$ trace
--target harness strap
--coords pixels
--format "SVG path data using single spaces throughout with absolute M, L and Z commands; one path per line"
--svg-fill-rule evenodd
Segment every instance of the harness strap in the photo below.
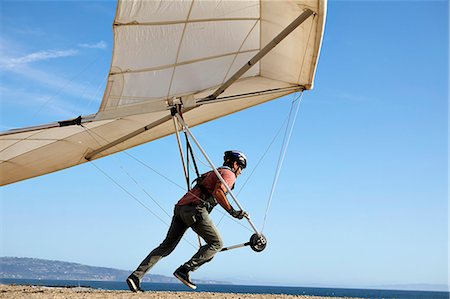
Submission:
M 214 171 L 210 171 L 203 174 L 192 182 L 196 182 L 196 184 L 193 188 L 193 189 L 198 188 L 201 192 L 200 196 L 202 201 L 201 201 L 200 205 L 204 206 L 210 213 L 212 210 L 218 203 L 217 201 L 209 190 L 204 186 L 203 182 L 206 177 L 210 175 Z M 222 166 L 217 168 L 218 170 L 221 169 L 226 169 L 232 171 L 231 167 L 226 166 Z M 235 184 L 230 188 L 233 190 Z M 227 194 L 227 192 L 224 193 Z

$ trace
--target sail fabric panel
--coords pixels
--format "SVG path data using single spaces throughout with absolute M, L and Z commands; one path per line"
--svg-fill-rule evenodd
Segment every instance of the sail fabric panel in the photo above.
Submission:
M 105 91 L 99 114 L 104 118 L 120 116 L 119 110 L 124 108 L 122 116 L 127 116 L 130 109 L 125 107 L 144 101 L 148 102 L 169 100 L 175 97 L 193 95 L 197 98 L 199 92 L 215 89 L 248 61 L 241 61 L 244 53 L 257 53 L 307 8 L 314 11 L 315 15 L 310 17 L 282 41 L 245 74 L 238 80 L 244 80 L 250 76 L 264 77 L 287 83 L 300 85 L 307 89 L 312 89 L 318 55 L 320 48 L 326 10 L 326 0 L 258 1 L 209 0 L 205 1 L 150 1 L 129 0 L 118 2 L 114 31 L 115 41 L 111 71 L 109 78 L 110 88 Z M 109 117 L 107 112 L 113 110 Z
M 243 44 L 240 49 L 240 52 L 250 51 L 251 50 L 260 49 L 260 20 L 256 20 L 252 26 L 251 30 L 248 35 L 245 39 Z
M 216 21 L 196 23 L 191 23 L 187 25 L 180 51 L 178 62 L 182 62 L 224 55 L 228 53 L 235 53 L 239 50 L 244 41 L 247 41 L 247 47 L 252 50 L 259 49 L 259 40 L 254 38 L 248 41 L 245 39 L 254 26 L 255 21 L 251 20 L 234 20 L 232 21 Z
M 227 69 L 232 63 L 234 58 L 231 54 L 227 56 L 218 58 L 181 66 L 176 69 L 173 82 L 171 89 L 171 95 L 177 95 L 188 94 L 194 91 L 198 92 L 219 84 L 224 80 Z
M 123 84 L 120 88 L 116 89 L 114 94 L 109 95 L 118 102 L 116 104 L 110 103 L 109 107 L 124 106 L 124 105 L 133 104 L 137 102 L 150 100 L 164 98 L 168 95 L 169 87 L 172 76 L 173 70 L 169 69 L 155 71 L 119 74 L 115 77 L 111 78 L 111 84 Z
M 75 132 L 79 130 L 79 128 L 65 127 L 61 127 L 60 130 L 56 130 L 53 128 L 47 130 L 41 130 L 10 135 L 2 136 L 0 139 L 0 159 L 3 161 L 7 161 L 15 157 L 34 150 L 36 148 L 41 147 L 54 142 L 62 140 L 66 137 L 71 135 Z M 3 145 L 8 144 L 8 147 Z M 41 134 L 44 132 L 45 131 L 45 134 Z
M 163 1 L 143 0 L 136 1 L 126 0 L 119 0 L 118 3 L 115 23 L 139 23 L 152 22 L 156 23 L 159 22 L 163 23 L 181 21 L 185 21 L 192 5 L 192 0 Z
M 29 132 L 17 133 L 13 135 L 9 135 L 8 137 L 4 136 L 0 139 L 0 153 L 18 142 L 24 139 L 29 138 L 35 134 L 36 134 L 36 132 L 30 131 Z
M 314 44 L 321 42 L 321 37 L 318 41 L 317 31 L 318 23 L 313 21 L 313 19 L 311 19 L 310 31 L 309 36 L 310 36 L 305 46 L 302 59 L 299 61 L 299 65 L 301 65 L 298 78 L 297 77 L 297 82 L 312 82 L 310 90 L 314 81 L 315 68 L 315 64 L 311 62 L 318 60 L 317 59 L 318 55 L 319 54 L 311 49 L 314 49 Z
M 83 127 L 76 125 L 68 127 L 57 127 L 38 130 L 39 139 L 29 140 L 25 139 L 8 148 L 0 153 L 0 186 L 45 174 L 53 172 L 86 162 L 85 155 L 89 152 L 107 143 L 123 136 L 145 125 L 149 122 L 155 121 L 168 114 L 168 112 L 142 114 L 137 116 L 109 121 L 96 121 L 84 124 Z M 102 153 L 106 155 L 125 149 L 125 143 Z M 61 135 L 66 135 L 58 140 L 51 141 L 47 140 L 48 135 L 54 135 L 55 133 Z M 13 139 L 15 134 L 0 137 L 0 145 L 6 136 Z M 146 138 L 153 139 L 161 135 L 149 137 L 147 134 Z M 157 134 L 166 134 L 164 130 L 160 130 Z M 11 151 L 15 151 L 12 156 Z
M 148 26 L 117 26 L 114 28 L 115 34 L 115 49 L 120 51 L 121 55 L 113 55 L 112 65 L 123 71 L 129 71 L 127 70 L 137 71 L 150 68 L 160 68 L 165 66 L 174 64 L 176 60 L 178 45 L 182 35 L 184 27 L 184 24 L 172 24 L 170 25 Z
M 237 71 L 248 61 L 255 55 L 258 53 L 255 51 L 251 51 L 253 52 L 249 52 L 241 53 L 235 57 L 235 59 L 230 68 L 227 72 L 227 75 L 224 81 L 228 80 L 233 74 Z M 258 75 L 260 71 L 259 62 L 258 62 L 243 75 L 242 78 L 253 77 Z
M 19 141 L 21 140 L 12 139 L 8 139 L 10 140 L 2 140 L 0 143 L 0 151 L 2 151 L 10 147 Z
M 261 36 L 261 44 L 266 44 L 270 41 L 272 37 L 289 25 L 291 21 L 301 14 L 304 8 L 308 8 L 316 12 L 322 12 L 309 18 L 276 47 L 266 55 L 266 56 L 261 62 L 261 75 L 265 77 L 298 84 L 303 85 L 308 89 L 312 88 L 317 58 L 314 54 L 318 54 L 320 48 L 322 37 L 325 12 L 325 5 L 320 1 L 307 1 L 303 4 L 296 1 L 264 1 L 261 7 L 261 31 L 265 32 Z
M 3 185 L 55 171 L 79 164 L 80 160 L 89 149 L 98 147 L 98 143 L 91 135 L 87 133 L 86 128 L 93 128 L 114 122 L 110 120 L 106 121 L 97 121 L 89 124 L 85 124 L 85 128 L 78 126 L 56 127 L 47 128 L 36 130 L 29 132 L 21 132 L 10 134 L 0 135 L 0 185 Z M 10 144 L 6 148 L 4 144 Z M 15 142 L 11 144 L 12 139 Z
M 1 156 L 1 161 L 8 161 L 12 159 L 17 156 L 21 155 L 28 152 L 40 147 L 47 145 L 58 140 L 53 140 L 53 141 L 48 139 L 44 140 L 36 139 L 25 139 L 27 140 L 20 141 L 16 141 L 13 145 L 6 148 L 2 151 Z
M 190 15 L 190 19 L 194 20 L 198 20 L 208 18 L 219 19 L 236 18 L 258 18 L 260 8 L 259 4 L 260 0 L 249 1 L 235 0 L 230 1 L 194 1 L 193 4 L 192 10 Z

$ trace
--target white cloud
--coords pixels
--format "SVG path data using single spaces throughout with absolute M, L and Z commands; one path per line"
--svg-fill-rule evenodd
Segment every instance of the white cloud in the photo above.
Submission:
M 93 101 L 96 102 L 101 100 L 100 96 L 97 91 L 97 89 L 90 88 L 85 84 L 81 83 L 77 83 L 74 79 L 69 79 L 44 71 L 39 70 L 29 66 L 30 65 L 23 64 L 16 67 L 7 69 L 10 73 L 16 74 L 29 79 L 35 82 L 40 83 L 47 87 L 53 89 L 55 95 L 60 94 L 64 94 L 69 96 L 73 96 L 80 100 L 82 99 L 89 102 Z
M 79 73 L 69 78 L 65 78 L 62 76 L 37 68 L 30 63 L 32 62 L 71 56 L 76 55 L 79 50 L 68 49 L 70 50 L 56 50 L 40 51 L 17 58 L 11 57 L 11 54 L 7 47 L 2 48 L 0 43 L 0 71 L 3 75 L 7 72 L 18 75 L 33 81 L 33 82 L 43 84 L 45 87 L 54 89 L 54 94 L 63 94 L 71 96 L 75 96 L 79 99 L 83 99 L 92 102 L 98 102 L 100 96 L 97 88 L 90 87 L 84 83 L 80 83 L 75 80 Z M 4 40 L 1 36 L 0 41 Z M 0 90 L 0 96 L 2 91 Z
M 79 47 L 95 49 L 106 49 L 107 47 L 107 43 L 104 41 L 102 40 L 97 43 L 93 44 L 82 43 L 78 44 Z
M 68 49 L 70 50 L 52 50 L 40 51 L 29 54 L 21 57 L 15 58 L 10 58 L 2 59 L 3 66 L 9 67 L 14 67 L 18 65 L 28 64 L 28 63 L 56 58 L 66 57 L 73 56 L 78 54 L 78 50 Z
M 12 124 L 7 122 L 6 114 L 19 109 L 35 110 L 33 119 L 24 118 L 24 123 L 14 123 L 14 127 L 21 126 L 29 126 L 32 121 L 39 123 L 53 121 L 57 119 L 71 118 L 83 114 L 95 113 L 102 96 L 102 88 L 106 82 L 102 79 L 80 82 L 76 78 L 80 77 L 81 72 L 73 75 L 58 74 L 53 70 L 47 72 L 47 64 L 37 66 L 32 62 L 45 61 L 63 61 L 66 59 L 57 59 L 78 55 L 83 50 L 79 49 L 65 49 L 61 50 L 55 49 L 32 52 L 26 52 L 22 46 L 4 36 L 0 36 L 0 72 L 3 77 L 12 80 L 3 80 L 0 89 L 0 126 L 0 130 L 8 129 Z M 74 72 L 68 70 L 69 74 Z M 16 82 L 24 82 L 22 84 Z

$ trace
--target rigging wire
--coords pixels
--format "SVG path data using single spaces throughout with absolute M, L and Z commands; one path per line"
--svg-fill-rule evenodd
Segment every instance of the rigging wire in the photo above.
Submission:
M 172 180 L 163 174 L 159 172 L 144 162 L 137 158 L 132 155 L 125 150 L 121 151 L 121 152 L 128 156 L 142 165 L 165 179 L 181 189 L 186 192 L 188 192 L 188 190 Z M 104 138 L 96 133 L 92 130 L 90 130 L 84 126 L 82 125 L 83 128 L 85 128 L 92 138 L 101 146 L 101 145 L 98 141 L 92 134 L 94 134 L 106 142 L 110 142 Z M 228 218 L 250 231 L 252 231 L 251 229 L 244 225 L 240 222 L 229 216 L 228 215 L 228 214 L 223 211 L 219 209 L 219 213 L 223 214 L 223 216 L 228 216 Z M 168 214 L 166 211 L 164 213 Z
M 112 181 L 115 185 L 121 189 L 136 201 L 143 207 L 158 219 L 162 222 L 168 226 L 169 226 L 169 223 L 164 220 L 160 217 L 135 196 L 120 184 L 109 175 L 102 169 L 98 166 L 92 161 L 91 160 L 92 165 L 104 175 Z
M 48 106 L 59 94 L 63 92 L 63 90 L 67 88 L 73 82 L 82 74 L 95 63 L 98 62 L 99 55 L 100 57 L 102 53 L 99 53 L 99 54 L 95 56 L 93 60 L 88 62 L 82 69 L 63 84 L 62 84 L 59 88 L 52 96 L 48 97 L 46 101 L 42 103 L 32 116 L 32 118 L 34 118 L 38 115 L 39 115 L 43 108 Z M 103 59 L 105 59 L 105 56 L 103 56 Z
M 262 156 L 260 158 L 255 166 L 252 170 L 252 171 L 249 175 L 246 180 L 240 188 L 238 192 L 237 191 L 237 195 L 242 191 L 262 161 L 278 137 L 282 130 L 282 129 L 289 119 L 289 117 L 287 117 L 284 121 L 283 123 L 278 130 L 276 134 L 269 145 L 266 149 Z
M 298 113 L 303 94 L 301 91 L 298 96 L 294 96 L 294 97 L 289 115 L 289 119 L 294 109 L 294 105 L 297 101 L 297 105 L 295 109 L 295 113 L 290 127 L 287 125 L 281 148 L 276 171 L 272 185 L 266 209 L 264 216 L 263 223 L 261 229 L 261 233 L 263 232 L 267 218 L 268 213 L 270 208 L 274 193 L 279 177 L 281 169 L 287 150 L 292 134 L 295 123 Z
M 134 179 L 121 165 L 120 167 L 123 171 L 146 195 L 162 210 L 168 217 L 172 217 L 159 203 L 156 199 L 149 194 L 146 189 L 139 184 L 136 179 Z
M 135 196 L 126 189 L 99 167 L 92 161 L 90 161 L 92 165 L 96 168 L 104 175 L 109 179 L 117 186 L 121 189 L 137 202 L 149 212 L 159 220 L 167 226 L 171 225 L 160 217 Z M 196 249 L 197 247 L 191 242 L 187 239 L 183 238 L 189 244 Z
M 289 120 L 290 116 L 290 115 L 285 118 L 285 119 L 270 143 L 263 154 L 260 158 L 243 184 L 239 189 L 239 190 L 236 195 L 237 196 L 242 192 L 244 188 L 259 166 L 272 146 L 273 145 L 280 134 L 283 128 Z M 218 222 L 217 226 L 220 224 L 223 219 L 223 216 Z
M 137 181 L 128 173 L 122 165 L 119 165 L 119 166 L 122 170 L 147 196 L 170 218 L 171 216 L 159 203 L 156 199 L 149 194 L 145 188 L 141 187 Z M 108 142 L 107 140 L 98 134 L 82 125 L 82 127 L 86 129 L 89 135 L 96 141 L 99 146 L 101 146 L 100 142 L 98 140 L 97 141 L 93 135 L 94 134 L 105 141 Z
M 284 146 L 287 150 L 287 145 L 284 145 L 286 140 L 286 133 L 289 128 L 289 123 L 292 115 L 293 105 L 302 97 L 303 93 L 301 92 L 299 96 L 294 96 L 288 116 L 285 119 L 275 135 L 263 154 L 260 158 L 243 184 L 235 195 L 239 195 L 255 172 L 258 167 L 261 163 L 264 158 L 279 136 L 284 126 L 286 125 L 286 129 L 285 134 L 283 140 L 282 147 L 280 151 L 280 156 Z M 267 215 L 272 198 L 276 183 L 278 181 L 278 177 L 281 166 L 280 163 L 280 157 L 279 159 L 277 170 L 278 174 L 275 177 L 272 187 L 271 195 L 269 197 L 268 204 L 264 218 L 265 223 Z M 292 133 L 293 126 L 295 122 L 295 118 L 297 117 L 298 109 L 300 103 L 298 103 L 297 110 L 295 114 L 294 121 L 291 125 L 291 130 L 289 135 L 293 134 Z M 210 165 L 200 159 L 194 151 L 194 153 L 195 158 L 207 167 Z M 224 213 L 216 225 L 219 226 L 226 214 Z M 264 222 L 263 224 L 262 228 L 264 228 Z
M 147 164 L 135 157 L 130 154 L 126 151 L 122 151 L 122 152 L 142 165 L 147 168 L 154 172 L 181 189 L 186 192 L 188 192 L 186 189 L 166 176 L 157 171 Z M 251 229 L 244 225 L 240 222 L 231 217 L 226 213 L 220 209 L 217 211 L 222 214 L 222 218 L 226 216 L 233 221 L 238 224 L 250 231 L 252 231 Z M 194 152 L 194 154 L 197 159 L 197 156 Z M 191 194 L 193 195 L 197 197 L 195 194 Z
M 135 196 L 131 193 L 124 187 L 115 180 L 104 171 L 96 164 L 92 161 L 90 161 L 95 168 L 96 168 L 104 175 L 132 198 L 136 201 L 148 211 L 159 220 L 167 226 L 170 225 L 160 217 Z M 94 134 L 106 141 L 103 137 L 97 134 L 89 129 L 85 126 L 81 125 L 88 133 L 93 139 L 96 142 L 101 146 L 100 142 L 94 137 Z M 165 214 L 171 217 L 167 212 L 147 191 L 143 189 L 144 193 L 151 199 L 163 210 Z M 197 249 L 197 247 L 190 241 L 186 238 L 182 237 L 183 240 L 190 244 L 193 248 Z M 126 172 L 122 166 L 119 167 L 124 170 L 127 175 L 139 186 L 139 185 L 135 179 L 131 177 L 131 175 L 127 172 Z
M 183 187 L 177 183 L 165 176 L 134 156 L 131 155 L 126 151 L 124 149 L 123 153 L 129 156 L 141 164 L 145 167 L 151 170 L 157 174 L 164 178 L 184 191 L 189 193 L 189 190 L 187 190 Z M 225 212 L 221 209 L 217 210 L 222 214 L 222 218 L 226 216 L 228 218 L 241 226 L 249 231 L 253 231 L 248 227 L 244 225 L 240 222 L 230 216 Z M 195 152 L 195 151 L 192 150 L 192 154 L 194 155 L 196 160 L 201 162 L 203 164 L 209 168 L 210 168 L 210 165 L 202 161 Z M 202 199 L 195 195 L 196 194 L 190 193 L 194 196 L 200 200 L 203 201 Z
M 86 107 L 88 110 L 95 99 L 96 100 L 98 95 L 100 91 L 103 86 L 106 86 L 106 84 L 109 74 L 108 74 L 104 76 L 104 77 L 99 83 L 96 91 L 89 101 Z
M 303 94 L 301 91 L 297 96 L 294 96 L 289 114 L 265 151 L 240 189 L 237 194 L 241 192 L 260 164 L 280 134 L 282 129 L 287 122 L 286 128 L 280 153 L 274 178 L 265 213 L 261 231 L 262 232 L 265 226 L 267 220 L 267 216 L 270 208 L 274 193 L 287 150 L 293 130 L 294 125 L 297 117 L 299 108 Z M 168 181 L 185 191 L 183 187 L 137 158 L 126 151 L 122 151 L 123 153 L 147 168 L 151 170 Z M 154 198 L 142 187 L 139 184 L 122 166 L 121 168 L 148 197 L 158 205 L 163 210 L 166 215 L 170 216 Z M 195 156 L 201 163 L 207 165 L 198 156 L 191 148 L 191 155 Z M 297 103 L 297 108 L 296 106 L 294 117 L 290 126 L 289 125 L 295 103 Z M 135 197 L 116 182 L 113 182 L 135 199 Z M 217 224 L 218 226 L 226 215 L 223 211 L 219 211 L 223 214 Z M 249 230 L 249 228 L 231 218 L 229 218 Z M 95 134 L 107 142 L 109 142 L 101 136 L 93 132 Z M 90 135 L 91 133 L 89 129 L 85 128 Z M 150 212 L 154 215 L 157 215 L 152 211 Z M 192 243 L 188 241 L 192 246 Z M 149 210 L 148 207 L 145 208 Z
M 125 150 L 121 152 L 123 153 L 143 166 L 147 168 L 155 173 L 165 179 L 169 182 L 178 187 L 184 191 L 186 191 L 186 189 L 182 186 L 177 183 L 168 177 L 161 173 L 156 170 L 141 160 L 130 154 Z

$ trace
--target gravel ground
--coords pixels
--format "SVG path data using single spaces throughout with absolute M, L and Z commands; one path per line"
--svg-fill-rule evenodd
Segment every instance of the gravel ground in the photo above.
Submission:
M 261 294 L 243 294 L 221 293 L 193 292 L 155 292 L 153 291 L 141 293 L 134 293 L 127 291 L 118 291 L 102 290 L 80 287 L 72 287 L 68 288 L 60 287 L 31 286 L 19 285 L 8 285 L 0 284 L 0 298 L 17 299 L 67 299 L 95 298 L 110 299 L 146 298 L 153 299 L 173 299 L 173 298 L 188 299 L 273 299 L 277 298 L 282 299 L 305 298 L 303 299 L 342 299 L 347 297 L 328 297 L 295 295 Z

